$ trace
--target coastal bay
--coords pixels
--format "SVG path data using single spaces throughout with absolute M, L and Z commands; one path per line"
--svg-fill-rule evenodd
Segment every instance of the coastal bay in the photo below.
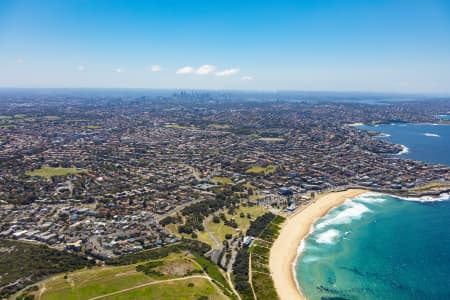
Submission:
M 311 231 L 302 243 L 302 252 L 297 260 L 294 272 L 302 292 L 308 300 L 325 299 L 366 299 L 370 300 L 381 299 L 447 299 L 450 286 L 448 281 L 450 254 L 450 244 L 448 222 L 450 215 L 449 194 L 443 194 L 439 197 L 404 198 L 381 193 L 367 193 L 358 196 L 333 209 L 314 224 Z
M 370 125 L 357 124 L 357 128 L 368 131 L 379 132 L 378 139 L 397 144 L 402 145 L 403 150 L 399 153 L 393 157 L 412 159 L 430 163 L 450 165 L 450 157 L 448 154 L 450 147 L 450 125 L 440 124 L 427 124 L 393 123 L 388 124 L 369 126 Z
M 329 193 L 320 196 L 312 203 L 299 210 L 294 214 L 288 217 L 272 247 L 269 260 L 269 265 L 274 284 L 280 298 L 283 299 L 305 299 L 298 288 L 293 271 L 293 265 L 296 259 L 299 246 L 301 242 L 309 233 L 312 225 L 320 218 L 333 208 L 338 206 L 345 202 L 346 200 L 368 192 L 367 190 L 359 189 L 353 189 L 344 191 Z
M 450 215 L 449 194 L 443 194 L 439 197 L 404 198 L 362 190 L 352 190 L 328 193 L 320 196 L 313 202 L 300 209 L 286 220 L 281 231 L 271 250 L 269 264 L 275 287 L 281 299 L 322 299 L 328 297 L 342 297 L 347 300 L 362 297 L 369 299 L 409 299 L 423 296 L 429 299 L 440 299 L 449 287 L 445 280 L 449 268 L 441 262 L 449 260 L 450 240 L 438 238 L 448 236 L 448 232 L 445 223 Z M 404 247 L 415 251 L 405 253 Z M 424 254 L 419 260 L 415 259 L 418 254 Z M 429 283 L 425 286 L 420 283 L 424 280 Z M 419 235 L 423 242 L 416 242 Z

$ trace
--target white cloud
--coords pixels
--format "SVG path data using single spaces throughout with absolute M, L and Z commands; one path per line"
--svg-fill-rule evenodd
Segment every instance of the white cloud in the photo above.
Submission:
M 212 65 L 203 65 L 196 69 L 190 66 L 186 66 L 181 68 L 176 71 L 176 74 L 188 74 L 203 75 L 207 75 L 213 73 L 216 69 L 216 67 Z
M 182 74 L 180 75 L 187 74 L 191 74 L 195 72 L 195 69 L 190 66 L 186 66 L 181 68 L 176 71 L 176 74 Z
M 200 75 L 206 75 L 214 72 L 216 68 L 215 66 L 209 65 L 201 65 L 196 71 L 195 69 L 195 74 Z
M 246 81 L 253 80 L 253 77 L 251 76 L 245 76 L 241 77 L 241 81 L 242 80 Z
M 22 58 L 17 58 L 16 62 L 19 64 L 20 64 L 24 63 L 24 59 Z
M 118 68 L 113 71 L 117 73 L 122 73 L 123 71 L 123 69 L 119 68 Z
M 79 65 L 77 68 L 77 70 L 81 72 L 85 71 L 85 69 L 86 69 L 84 65 Z
M 236 74 L 240 72 L 240 69 L 238 68 L 231 68 L 233 69 L 228 69 L 221 71 L 217 72 L 216 75 L 217 76 L 221 77 L 230 76 Z
M 162 70 L 162 69 L 160 65 L 154 65 L 146 67 L 146 70 L 154 72 L 158 72 Z

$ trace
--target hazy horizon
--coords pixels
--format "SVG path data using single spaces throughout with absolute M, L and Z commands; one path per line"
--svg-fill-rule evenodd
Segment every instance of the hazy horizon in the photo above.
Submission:
M 62 1 L 46 0 L 37 2 L 18 0 L 0 1 L 0 67 L 0 88 L 120 88 L 261 91 L 308 91 L 421 94 L 450 94 L 450 2 L 442 0 L 422 1 L 308 1 L 230 1 L 222 2 L 200 1 Z

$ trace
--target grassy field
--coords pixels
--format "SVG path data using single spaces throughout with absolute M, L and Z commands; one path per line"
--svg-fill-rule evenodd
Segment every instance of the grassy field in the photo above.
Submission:
M 60 120 L 61 118 L 57 116 L 44 116 L 43 119 L 50 121 Z
M 100 299 L 116 300 L 143 299 L 141 300 L 154 299 L 169 300 L 174 299 L 215 300 L 229 299 L 227 297 L 219 293 L 211 283 L 207 279 L 201 278 L 191 278 L 186 280 L 161 283 L 144 287 L 123 293 L 122 293 Z
M 41 299 L 64 299 L 68 300 L 83 299 L 87 299 L 101 295 L 119 291 L 124 289 L 153 281 L 157 279 L 148 276 L 141 272 L 137 272 L 134 265 L 126 265 L 128 266 L 110 267 L 97 267 L 90 270 L 84 270 L 67 274 L 66 279 L 64 274 L 53 277 L 42 285 L 41 290 L 42 294 Z
M 232 184 L 233 182 L 231 178 L 225 177 L 221 177 L 215 176 L 217 177 L 212 177 L 211 180 L 213 183 L 218 183 L 223 185 Z
M 255 133 L 248 135 L 249 138 L 254 140 L 259 138 L 261 137 L 257 134 L 253 134 Z
M 36 118 L 32 117 L 29 117 L 21 119 L 21 121 L 26 122 L 35 122 L 36 120 Z
M 8 124 L 6 125 L 0 125 L 0 128 L 6 128 L 4 129 L 9 128 L 16 128 L 16 125 L 12 124 Z
M 240 207 L 236 210 L 234 215 L 229 214 L 226 212 L 224 212 L 227 219 L 234 218 L 241 232 L 245 232 L 250 226 L 250 222 L 266 212 L 268 210 L 266 208 L 259 206 L 246 206 L 240 205 Z M 229 226 L 224 225 L 223 220 L 219 223 L 214 223 L 211 218 L 206 224 L 207 229 L 214 235 L 219 242 L 225 240 L 225 235 L 230 234 L 235 236 L 239 233 L 236 229 Z M 203 242 L 213 247 L 217 246 L 205 230 L 204 232 L 196 231 L 197 236 L 196 240 Z M 176 236 L 187 238 L 192 238 L 190 234 L 180 234 L 178 231 L 178 226 L 175 224 L 170 224 L 165 227 Z M 247 214 L 251 214 L 251 219 L 247 219 Z M 242 219 L 239 215 L 243 212 L 244 216 Z
M 250 222 L 266 212 L 266 208 L 259 206 L 245 206 L 241 205 L 234 215 L 232 215 L 225 213 L 226 218 L 229 220 L 232 218 L 234 218 L 241 232 L 245 233 L 250 226 Z M 216 238 L 219 242 L 225 240 L 225 234 L 231 234 L 234 236 L 239 235 L 236 229 L 229 226 L 224 225 L 222 221 L 219 223 L 215 223 L 211 220 L 207 223 L 207 227 Z M 247 214 L 251 214 L 251 219 L 247 218 Z M 244 213 L 244 217 L 240 217 L 240 213 Z
M 86 172 L 86 170 L 74 168 L 65 168 L 59 167 L 53 168 L 55 167 L 44 166 L 42 168 L 25 173 L 29 176 L 37 176 L 46 178 L 50 178 L 56 176 L 64 176 L 73 174 L 77 174 Z
M 181 129 L 185 129 L 190 127 L 182 125 L 176 124 L 172 124 L 165 126 L 168 128 Z
M 247 172 L 245 173 L 249 174 L 266 175 L 274 173 L 276 170 L 276 166 L 274 165 L 268 165 L 264 167 L 258 166 L 253 166 L 245 171 Z
M 220 129 L 226 129 L 230 128 L 230 125 L 225 124 L 221 124 L 216 123 L 208 125 L 209 128 Z
M 84 126 L 84 128 L 89 129 L 100 129 L 101 127 L 102 126 L 94 125 L 86 125 L 88 126 Z
M 63 299 L 68 300 L 97 298 L 106 299 L 196 299 L 203 295 L 211 297 L 207 299 L 228 299 L 206 278 L 200 278 L 204 275 L 201 262 L 197 262 L 198 258 L 184 253 L 173 253 L 163 259 L 147 261 L 135 264 L 120 266 L 96 267 L 66 274 L 57 275 L 42 283 L 39 290 L 35 292 L 36 299 L 49 300 Z M 149 268 L 151 272 L 137 271 L 138 266 L 148 266 L 152 264 Z
M 200 241 L 209 245 L 213 247 L 216 246 L 214 242 L 205 231 L 201 232 L 200 231 L 196 231 L 197 236 L 196 240 Z M 187 238 L 192 240 L 192 236 L 189 234 L 183 233 L 179 233 L 178 230 L 178 225 L 176 224 L 170 224 L 166 225 L 166 227 L 171 233 L 179 237 Z
M 437 188 L 448 188 L 449 186 L 450 185 L 438 182 L 433 182 L 426 184 L 422 186 L 411 189 L 411 191 L 424 191 Z

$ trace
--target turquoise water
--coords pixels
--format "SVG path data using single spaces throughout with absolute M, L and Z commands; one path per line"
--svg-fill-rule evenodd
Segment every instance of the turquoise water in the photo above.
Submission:
M 402 200 L 391 196 L 379 194 L 365 194 L 334 209 L 314 225 L 312 233 L 308 236 L 303 245 L 304 249 L 295 266 L 296 275 L 302 291 L 308 299 L 450 299 L 450 201 L 441 201 L 421 202 Z
M 434 163 L 450 165 L 450 125 L 415 124 L 386 124 L 388 125 L 364 126 L 358 126 L 358 128 L 365 130 L 371 130 L 381 132 L 387 134 L 387 137 L 379 137 L 379 138 L 393 143 L 405 145 L 409 150 L 397 157 L 400 157 L 424 161 Z
M 440 119 L 450 121 L 450 115 L 438 115 L 437 117 Z

